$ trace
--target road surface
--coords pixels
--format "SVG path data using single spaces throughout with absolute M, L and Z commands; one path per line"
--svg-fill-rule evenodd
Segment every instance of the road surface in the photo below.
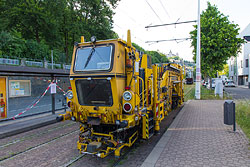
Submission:
M 237 87 L 225 87 L 225 91 L 231 95 L 233 99 L 237 100 L 242 99 L 250 99 L 250 89 Z

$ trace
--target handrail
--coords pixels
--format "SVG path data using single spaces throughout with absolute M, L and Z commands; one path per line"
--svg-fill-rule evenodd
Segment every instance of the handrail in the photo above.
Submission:
M 145 103 L 144 94 L 145 90 L 144 86 L 144 82 L 142 78 L 138 76 L 138 77 L 142 82 L 142 84 L 141 84 L 143 88 L 141 89 L 143 90 L 141 94 L 142 94 L 143 106 L 142 104 L 143 108 Z

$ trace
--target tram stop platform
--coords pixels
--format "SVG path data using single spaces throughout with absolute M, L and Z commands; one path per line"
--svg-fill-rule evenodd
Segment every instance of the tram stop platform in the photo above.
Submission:
M 233 166 L 250 167 L 250 147 L 248 139 L 239 127 L 236 128 L 236 132 L 233 131 L 233 127 L 224 124 L 224 110 L 223 108 L 224 100 L 192 100 L 187 102 L 168 129 L 163 135 L 152 151 L 140 167 L 151 167 L 153 166 L 158 167 L 160 166 L 165 167 L 169 166 L 173 167 L 178 166 L 193 166 L 191 167 L 200 166 L 214 166 L 218 167 L 227 166 Z
M 64 113 L 64 110 L 59 110 L 55 112 L 55 114 L 50 113 L 46 113 L 32 116 L 21 118 L 13 120 L 4 121 L 0 121 L 0 139 L 11 136 L 28 131 L 34 129 L 38 128 L 51 124 L 56 123 L 56 117 L 60 114 Z

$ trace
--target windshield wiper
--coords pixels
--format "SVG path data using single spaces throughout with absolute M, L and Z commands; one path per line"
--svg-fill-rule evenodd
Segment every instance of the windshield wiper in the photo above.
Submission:
M 94 52 L 95 52 L 95 48 L 93 47 L 91 50 L 86 62 L 84 68 L 85 69 L 89 63 L 89 62 L 92 57 Z

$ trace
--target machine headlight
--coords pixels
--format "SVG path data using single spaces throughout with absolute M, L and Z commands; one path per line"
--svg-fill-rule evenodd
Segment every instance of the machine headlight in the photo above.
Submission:
M 68 99 L 72 99 L 73 97 L 73 92 L 70 90 L 69 90 L 66 95 Z
M 132 99 L 132 96 L 131 92 L 127 91 L 126 90 L 123 94 L 123 96 L 124 100 L 128 101 Z
M 132 105 L 129 103 L 125 103 L 123 106 L 124 111 L 127 113 L 129 113 L 132 109 Z

